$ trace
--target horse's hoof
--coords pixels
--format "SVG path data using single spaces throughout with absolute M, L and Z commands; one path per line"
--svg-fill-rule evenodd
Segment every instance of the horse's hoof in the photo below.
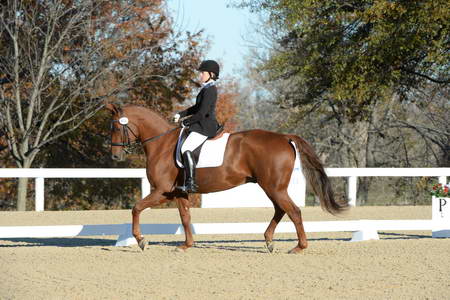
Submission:
M 303 253 L 303 249 L 299 248 L 300 247 L 296 247 L 292 249 L 287 253 L 290 254 L 299 254 Z
M 178 252 L 183 253 L 187 251 L 188 247 L 184 245 L 180 246 L 175 247 L 173 251 L 176 252 Z
M 145 238 L 142 238 L 139 242 L 138 240 L 138 245 L 143 252 L 145 249 L 146 244 L 147 246 L 147 242 Z
M 274 242 L 272 241 L 266 241 L 266 247 L 269 252 L 269 253 L 273 253 L 274 247 Z

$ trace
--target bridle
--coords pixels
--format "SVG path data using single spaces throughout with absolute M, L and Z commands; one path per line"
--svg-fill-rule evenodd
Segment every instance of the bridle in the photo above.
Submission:
M 115 130 L 114 122 L 115 123 L 117 123 L 121 125 L 121 141 L 123 141 L 119 143 L 115 143 L 111 142 L 111 146 L 115 146 L 130 147 L 132 144 L 130 137 L 129 132 L 135 137 L 135 141 L 138 140 L 138 137 L 134 132 L 128 125 L 129 121 L 127 117 L 122 117 L 118 120 L 112 120 L 111 123 L 111 131 Z
M 169 130 L 159 135 L 152 137 L 146 139 L 142 141 L 139 141 L 139 137 L 138 136 L 128 125 L 130 123 L 128 118 L 124 116 L 122 116 L 117 120 L 112 120 L 111 123 L 111 130 L 115 130 L 114 123 L 118 123 L 121 127 L 121 142 L 119 143 L 113 143 L 111 140 L 111 146 L 119 146 L 124 147 L 124 151 L 129 154 L 128 148 L 132 146 L 132 142 L 130 138 L 129 131 L 135 138 L 134 143 L 139 143 L 139 142 L 143 145 L 148 142 L 155 140 L 165 135 L 170 133 L 175 130 L 179 128 L 180 127 L 176 127 Z

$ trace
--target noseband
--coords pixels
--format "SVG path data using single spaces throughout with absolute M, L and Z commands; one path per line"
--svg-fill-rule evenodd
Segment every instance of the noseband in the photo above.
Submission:
M 130 139 L 129 132 L 135 137 L 135 143 L 139 142 L 139 140 L 138 135 L 133 132 L 133 130 L 127 125 L 130 123 L 127 117 L 125 117 L 121 116 L 118 120 L 112 120 L 111 126 L 111 130 L 115 130 L 114 123 L 118 123 L 122 126 L 121 128 L 122 133 L 121 138 L 122 142 L 120 143 L 115 143 L 111 142 L 111 146 L 120 146 L 124 147 L 124 151 L 128 153 L 127 147 L 131 147 L 132 143 Z M 146 139 L 142 141 L 140 141 L 142 145 L 146 143 L 157 139 L 179 128 L 175 127 L 159 135 L 152 137 Z

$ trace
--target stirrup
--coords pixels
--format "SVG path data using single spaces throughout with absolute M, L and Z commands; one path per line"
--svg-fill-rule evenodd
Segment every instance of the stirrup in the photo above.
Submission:
M 186 183 L 182 186 L 176 186 L 175 188 L 184 192 L 189 193 L 196 193 L 197 191 L 198 186 L 194 183 L 192 181 L 191 184 Z
M 197 192 L 198 186 L 196 185 L 194 181 L 189 182 L 187 185 L 186 183 L 187 188 L 187 192 L 191 193 L 195 193 Z
M 180 186 L 176 186 L 175 189 L 178 190 L 183 191 L 181 192 L 189 193 L 186 186 L 184 185 Z

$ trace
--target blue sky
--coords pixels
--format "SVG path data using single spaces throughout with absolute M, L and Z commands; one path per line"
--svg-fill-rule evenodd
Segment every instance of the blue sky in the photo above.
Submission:
M 176 28 L 183 30 L 196 31 L 204 28 L 204 33 L 211 43 L 211 47 L 204 59 L 213 59 L 219 61 L 223 67 L 220 74 L 231 75 L 243 67 L 244 57 L 248 51 L 246 39 L 251 31 L 251 25 L 250 18 L 255 17 L 245 10 L 226 7 L 232 2 L 229 0 L 168 0 L 169 8 L 174 19 Z

